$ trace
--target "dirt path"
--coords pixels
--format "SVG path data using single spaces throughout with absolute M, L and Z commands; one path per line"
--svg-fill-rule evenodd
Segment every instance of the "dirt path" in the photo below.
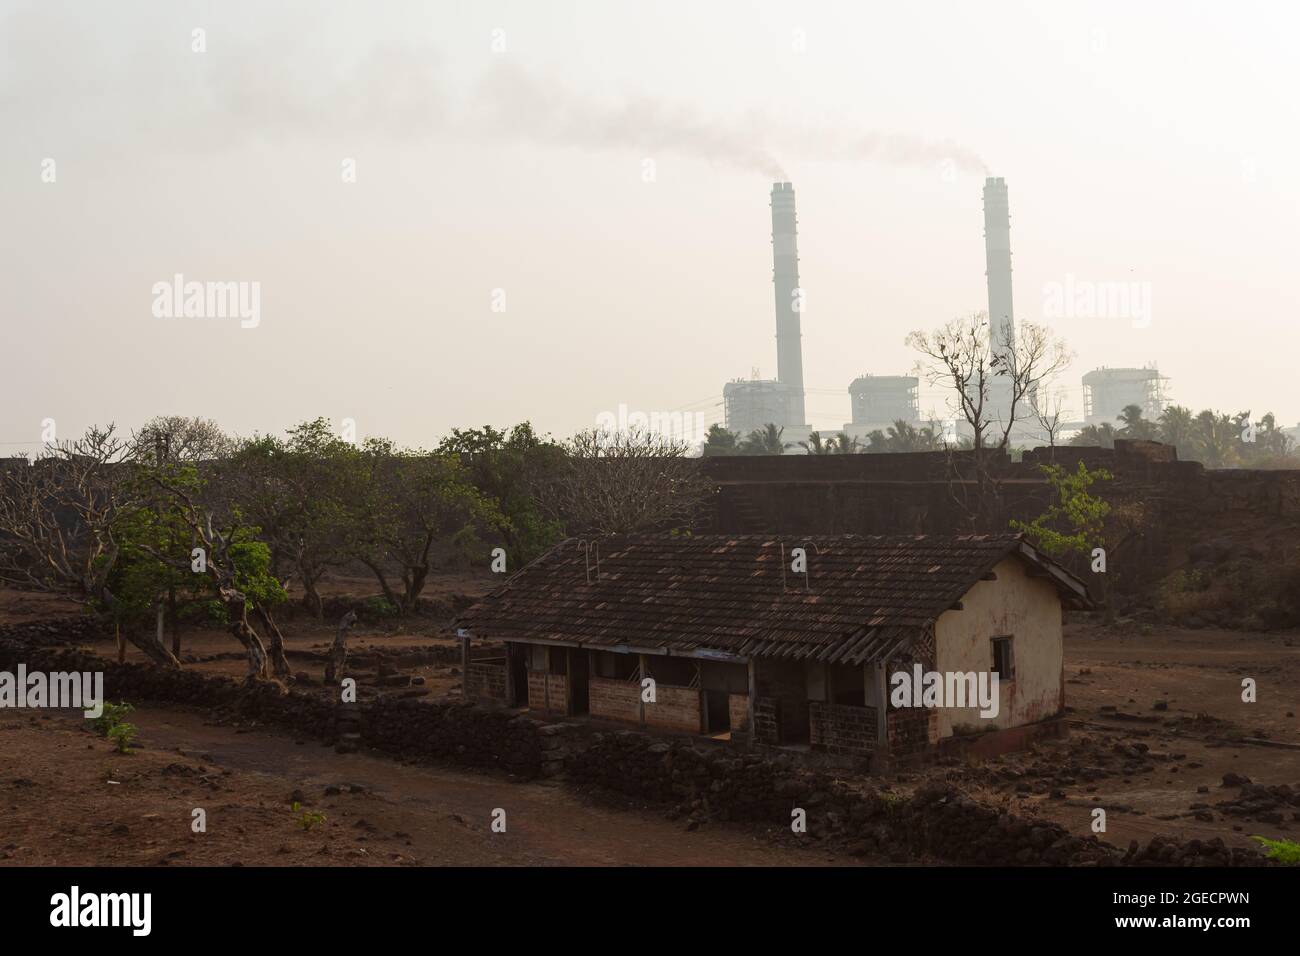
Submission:
M 39 865 L 241 864 L 248 865 L 801 865 L 848 864 L 856 861 L 811 849 L 779 846 L 763 836 L 734 828 L 706 828 L 693 832 L 652 813 L 594 806 L 556 783 L 516 783 L 502 777 L 411 765 L 362 753 L 340 755 L 316 742 L 298 743 L 285 735 L 210 725 L 195 713 L 144 706 L 129 717 L 140 730 L 135 755 L 115 755 L 106 742 L 85 732 L 77 718 L 59 715 L 44 719 L 7 712 L 0 720 L 0 747 L 7 757 L 0 772 L 0 863 Z M 295 790 L 305 812 L 324 814 L 325 821 L 303 830 L 288 805 Z M 192 834 L 190 822 L 196 806 L 207 813 L 207 833 Z M 506 833 L 492 832 L 493 811 L 505 810 Z

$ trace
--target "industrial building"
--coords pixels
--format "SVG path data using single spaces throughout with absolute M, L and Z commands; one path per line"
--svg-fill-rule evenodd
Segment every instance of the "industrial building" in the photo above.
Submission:
M 845 424 L 843 430 L 852 437 L 861 441 L 873 431 L 884 431 L 900 420 L 919 427 L 921 421 L 918 400 L 919 379 L 914 376 L 882 376 L 866 374 L 854 380 L 849 386 L 852 421 Z
M 1082 376 L 1085 424 L 1096 425 L 1106 423 L 1115 425 L 1122 410 L 1129 405 L 1136 405 L 1141 408 L 1145 418 L 1156 421 L 1165 409 L 1164 381 L 1154 364 L 1144 368 L 1098 368 Z
M 795 194 L 790 182 L 777 182 L 771 188 L 774 302 L 776 315 L 777 378 L 736 379 L 724 385 L 725 427 L 741 437 L 772 423 L 784 429 L 783 439 L 789 448 L 806 439 L 811 429 L 806 421 L 801 332 L 803 293 L 799 283 Z M 1003 177 L 986 177 L 983 189 L 983 205 L 990 356 L 1009 364 L 1016 346 L 1008 187 Z M 1147 368 L 1097 369 L 1083 377 L 1084 421 L 1063 423 L 1067 430 L 1087 424 L 1114 423 L 1125 406 L 1137 404 L 1147 418 L 1157 419 L 1165 407 L 1162 378 L 1153 364 Z M 842 430 L 862 443 L 872 431 L 884 431 L 900 420 L 915 426 L 921 425 L 917 376 L 863 374 L 848 386 L 852 414 Z M 1011 382 L 1004 376 L 994 376 L 987 384 L 985 411 L 989 437 L 999 436 L 1011 410 Z M 1049 438 L 1034 412 L 1035 395 L 1026 395 L 1015 410 L 1015 423 L 1010 437 L 1013 445 L 1021 447 L 1047 443 Z M 960 418 L 954 423 L 956 436 L 971 438 L 970 425 Z
M 786 441 L 796 441 L 807 437 L 801 337 L 801 315 L 803 308 L 803 293 L 799 284 L 795 195 L 791 182 L 773 183 L 771 194 L 774 298 L 776 318 L 777 359 L 777 379 L 734 380 L 724 386 L 725 422 L 727 429 L 742 436 L 771 423 L 784 428 Z

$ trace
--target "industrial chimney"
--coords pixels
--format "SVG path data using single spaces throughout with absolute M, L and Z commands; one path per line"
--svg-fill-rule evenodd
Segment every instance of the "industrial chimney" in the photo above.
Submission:
M 806 422 L 801 346 L 801 331 L 802 291 L 799 286 L 796 234 L 795 196 L 791 182 L 773 183 L 771 195 L 774 278 L 778 366 L 777 379 L 787 394 L 787 412 L 786 425 L 803 426 Z
M 1012 294 L 1011 259 L 1009 232 L 1009 206 L 1007 189 L 1004 178 L 986 178 L 983 194 L 986 250 L 986 270 L 991 349 L 994 355 L 1008 356 L 1015 342 Z

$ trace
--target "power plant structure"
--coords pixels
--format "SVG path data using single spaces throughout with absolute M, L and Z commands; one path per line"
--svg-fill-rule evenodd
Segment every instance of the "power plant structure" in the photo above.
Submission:
M 773 183 L 771 194 L 774 302 L 776 316 L 777 376 L 775 380 L 735 380 L 724 385 L 725 424 L 728 430 L 743 436 L 770 423 L 785 429 L 784 440 L 790 442 L 805 439 L 809 430 L 806 420 L 802 357 L 801 320 L 804 299 L 798 276 L 797 231 L 795 195 L 791 182 Z
M 901 420 L 917 428 L 921 422 L 918 401 L 919 378 L 915 376 L 882 376 L 866 374 L 854 380 L 849 386 L 852 422 L 845 423 L 843 431 L 851 437 L 863 442 L 872 431 L 886 432 L 890 426 Z
M 1143 417 L 1152 420 L 1158 419 L 1165 409 L 1164 380 L 1154 364 L 1144 368 L 1099 368 L 1083 375 L 1084 422 L 1089 425 L 1116 424 L 1123 409 L 1136 404 L 1142 411 Z
M 724 384 L 725 427 L 742 438 L 771 424 L 783 429 L 782 439 L 789 448 L 806 439 L 811 429 L 806 420 L 801 321 L 804 297 L 799 281 L 795 194 L 791 182 L 776 182 L 771 190 L 774 301 L 776 317 L 777 371 L 776 379 L 737 379 Z M 1011 366 L 1016 345 L 1008 188 L 1003 177 L 986 177 L 983 189 L 983 205 L 990 357 L 1002 368 Z M 1165 408 L 1164 379 L 1153 364 L 1145 368 L 1099 368 L 1083 376 L 1084 420 L 1058 423 L 1067 434 L 1088 424 L 1115 423 L 1118 415 L 1127 405 L 1138 405 L 1146 418 L 1157 419 Z M 885 431 L 899 420 L 920 427 L 919 381 L 916 376 L 863 374 L 849 385 L 851 419 L 841 430 L 862 442 L 872 431 Z M 1012 385 L 1008 376 L 994 374 L 986 384 L 986 439 L 998 440 L 1011 411 Z M 1050 438 L 1034 412 L 1036 394 L 1023 395 L 1017 406 L 1010 441 L 1017 446 L 1044 443 Z M 960 417 L 953 424 L 955 436 L 971 438 L 971 426 Z

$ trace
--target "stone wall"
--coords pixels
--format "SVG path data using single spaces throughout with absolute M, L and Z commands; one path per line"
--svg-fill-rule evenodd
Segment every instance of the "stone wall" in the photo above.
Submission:
M 585 747 L 570 754 L 565 767 L 574 784 L 619 794 L 632 800 L 667 805 L 671 817 L 688 817 L 693 823 L 716 820 L 756 824 L 789 834 L 793 809 L 805 810 L 809 837 L 860 855 L 884 855 L 898 862 L 939 861 L 975 865 L 1117 865 L 1155 862 L 1184 865 L 1259 865 L 1263 859 L 1255 850 L 1226 847 L 1220 839 L 1182 844 L 1155 837 L 1144 851 L 1135 841 L 1127 853 L 1094 837 L 1076 837 L 1059 824 L 1018 817 L 978 802 L 948 785 L 934 784 L 907 798 L 887 791 L 860 790 L 838 780 L 835 775 L 795 767 L 788 759 L 738 753 L 722 746 L 699 749 L 684 741 L 658 739 L 635 731 L 594 735 Z
M 536 777 L 544 772 L 543 722 L 501 710 L 479 708 L 464 700 L 432 701 L 381 697 L 375 700 L 348 704 L 338 701 L 336 689 L 286 690 L 272 682 L 254 683 L 182 669 L 168 669 L 140 663 L 118 664 L 85 651 L 49 647 L 44 630 L 25 628 L 0 628 L 0 670 L 13 671 L 21 661 L 29 671 L 103 671 L 105 698 L 115 701 L 151 701 L 199 707 L 214 711 L 223 719 L 274 724 L 301 736 L 335 743 L 344 732 L 356 733 L 360 743 L 391 754 L 501 770 L 526 777 Z M 54 622 L 41 628 L 72 627 Z
M 933 860 L 970 864 L 1113 865 L 1155 863 L 1166 865 L 1258 865 L 1265 861 L 1255 850 L 1225 847 L 1221 840 L 1178 842 L 1156 837 L 1143 849 L 1134 840 L 1126 853 L 1093 837 L 1079 838 L 1054 823 L 1019 818 L 975 801 L 949 785 L 932 785 L 909 797 L 851 786 L 833 775 L 799 767 L 786 756 L 769 756 L 677 739 L 666 740 L 635 731 L 583 736 L 567 725 L 544 723 L 500 709 L 483 709 L 463 701 L 436 702 L 384 697 L 365 704 L 341 705 L 331 690 L 286 692 L 273 683 L 255 683 L 142 664 L 117 664 L 83 651 L 48 646 L 61 631 L 65 638 L 84 624 L 50 622 L 37 626 L 0 628 L 0 670 L 14 670 L 20 661 L 33 671 L 104 671 L 106 696 L 114 700 L 167 702 L 209 708 L 221 719 L 250 720 L 279 726 L 305 737 L 332 740 L 341 724 L 357 728 L 364 744 L 391 754 L 506 771 L 523 779 L 566 772 L 569 785 L 608 791 L 668 806 L 670 815 L 695 820 L 731 820 L 789 832 L 792 809 L 806 811 L 809 837 L 860 855 L 883 855 L 899 862 Z M 755 701 L 756 719 L 771 701 Z

